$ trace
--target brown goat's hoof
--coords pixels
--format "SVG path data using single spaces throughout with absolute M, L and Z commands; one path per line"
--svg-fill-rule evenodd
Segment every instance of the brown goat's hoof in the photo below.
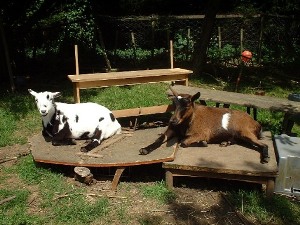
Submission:
M 150 152 L 144 148 L 141 148 L 139 151 L 141 155 L 146 155 Z
M 231 142 L 229 141 L 223 141 L 225 142 L 221 142 L 219 146 L 222 147 L 226 147 L 231 145 Z
M 207 141 L 203 141 L 199 142 L 201 143 L 203 147 L 208 147 L 208 145 Z
M 84 147 L 81 147 L 80 151 L 85 153 L 89 151 Z
M 62 144 L 56 141 L 52 141 L 52 145 L 55 146 L 60 146 Z
M 261 160 L 261 163 L 264 164 L 269 162 L 270 161 L 270 157 L 268 155 L 267 157 L 263 157 Z

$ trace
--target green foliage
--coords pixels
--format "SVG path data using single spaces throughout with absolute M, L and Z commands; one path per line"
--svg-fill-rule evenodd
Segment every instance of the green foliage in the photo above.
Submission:
M 213 62 L 220 61 L 228 61 L 232 60 L 239 59 L 239 53 L 238 53 L 240 50 L 236 48 L 229 44 L 225 44 L 222 48 L 220 48 L 215 44 L 216 45 L 212 45 L 208 50 L 208 56 Z
M 181 29 L 176 32 L 174 39 L 174 46 L 173 44 L 174 50 L 174 59 L 180 62 L 181 61 L 190 61 L 192 58 L 192 53 L 194 49 L 194 42 L 193 38 L 189 35 L 188 36 L 187 30 L 183 29 Z
M 153 198 L 154 199 L 161 203 L 169 203 L 175 198 L 175 194 L 167 188 L 164 181 L 159 181 L 161 182 L 156 182 L 154 185 L 148 186 L 143 187 L 142 192 L 145 197 Z
M 120 60 L 127 60 L 128 63 L 128 60 L 136 60 L 137 63 L 140 62 L 150 59 L 151 59 L 152 55 L 152 51 L 151 50 L 143 49 L 139 47 L 136 48 L 118 49 L 114 52 L 110 51 L 110 55 L 112 55 Z M 164 47 L 159 49 L 154 49 L 153 52 L 153 57 L 156 57 L 164 53 L 165 51 Z

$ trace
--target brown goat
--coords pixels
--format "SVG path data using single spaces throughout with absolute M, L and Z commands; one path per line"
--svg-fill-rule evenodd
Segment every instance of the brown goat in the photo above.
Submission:
M 175 108 L 174 113 L 170 119 L 168 129 L 154 142 L 146 147 L 140 149 L 140 154 L 145 155 L 158 148 L 165 142 L 173 137 L 177 137 L 181 143 L 182 146 L 190 146 L 202 142 L 206 147 L 208 143 L 220 143 L 221 146 L 226 146 L 229 144 L 239 141 L 244 141 L 259 149 L 261 156 L 261 163 L 268 163 L 269 160 L 268 149 L 267 145 L 259 141 L 259 138 L 261 134 L 261 125 L 245 112 L 223 108 L 209 107 L 194 103 L 200 96 L 200 92 L 199 92 L 192 96 L 187 94 L 178 95 L 170 86 L 170 88 L 174 95 L 172 98 Z

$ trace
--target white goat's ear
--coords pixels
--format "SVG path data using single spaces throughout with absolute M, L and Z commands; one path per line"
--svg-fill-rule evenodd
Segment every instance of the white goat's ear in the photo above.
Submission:
M 34 96 L 38 95 L 37 94 L 36 92 L 30 89 L 28 89 L 29 93 Z
M 56 98 L 61 96 L 61 93 L 59 92 L 53 92 L 53 98 Z

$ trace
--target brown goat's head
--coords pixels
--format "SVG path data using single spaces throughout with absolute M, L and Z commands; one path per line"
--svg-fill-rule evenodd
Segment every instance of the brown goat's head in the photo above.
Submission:
M 183 122 L 188 120 L 192 115 L 193 114 L 194 102 L 196 100 L 200 97 L 200 92 L 199 92 L 192 96 L 193 95 L 185 94 L 178 94 L 171 86 L 170 88 L 174 96 L 171 97 L 172 100 L 175 107 L 175 109 L 174 113 L 171 118 L 170 121 L 171 124 L 176 125 L 182 124 Z

